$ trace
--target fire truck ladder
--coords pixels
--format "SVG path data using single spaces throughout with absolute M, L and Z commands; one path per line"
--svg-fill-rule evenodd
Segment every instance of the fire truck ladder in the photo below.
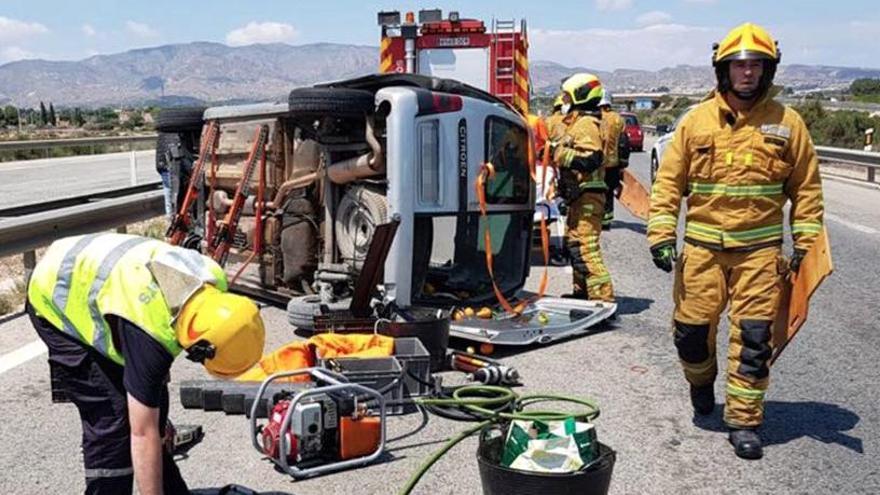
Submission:
M 495 48 L 495 96 L 513 104 L 516 87 L 515 55 L 516 51 L 516 24 L 514 20 L 501 20 L 493 19 L 493 29 Z

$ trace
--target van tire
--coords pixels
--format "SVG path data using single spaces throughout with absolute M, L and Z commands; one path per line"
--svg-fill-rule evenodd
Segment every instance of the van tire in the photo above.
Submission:
M 353 266 L 357 272 L 361 270 L 375 231 L 376 227 L 388 221 L 388 210 L 387 199 L 385 195 L 364 185 L 356 185 L 349 188 L 340 200 L 334 225 L 336 244 L 342 259 Z
M 375 106 L 375 96 L 371 91 L 345 88 L 319 88 L 309 87 L 307 88 L 299 88 L 292 90 L 289 96 L 289 110 L 291 114 L 326 115 L 345 117 L 360 117 L 373 113 Z
M 160 111 L 156 119 L 156 130 L 162 132 L 168 132 L 172 133 L 185 132 L 200 131 L 202 127 L 205 107 L 177 107 L 173 108 L 165 108 Z
M 289 324 L 298 329 L 309 331 L 315 331 L 314 317 L 322 315 L 321 306 L 321 296 L 317 294 L 312 294 L 290 298 L 287 307 L 287 315 Z M 350 304 L 350 300 L 344 300 L 328 304 L 327 306 L 330 311 L 337 311 L 347 309 Z

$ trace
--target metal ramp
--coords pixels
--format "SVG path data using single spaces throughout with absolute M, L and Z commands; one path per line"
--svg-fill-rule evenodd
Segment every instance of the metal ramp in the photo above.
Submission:
M 450 335 L 464 339 L 501 345 L 517 346 L 535 344 L 545 344 L 553 341 L 588 333 L 590 329 L 614 315 L 617 310 L 617 303 L 545 297 L 529 305 L 522 315 L 510 315 L 497 319 L 486 320 L 482 319 L 470 319 L 451 322 Z

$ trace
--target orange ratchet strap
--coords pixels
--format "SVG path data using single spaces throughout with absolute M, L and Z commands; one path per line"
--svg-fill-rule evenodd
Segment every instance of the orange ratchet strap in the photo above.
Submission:
M 488 219 L 485 192 L 485 180 L 494 178 L 495 170 L 491 163 L 487 162 L 482 166 L 476 182 L 476 194 L 478 199 L 481 215 L 485 220 L 483 235 L 486 255 L 487 270 L 493 285 L 493 289 L 497 299 L 506 312 L 520 315 L 530 300 L 522 301 L 514 307 L 510 303 L 499 288 L 494 275 L 494 264 Z M 548 281 L 549 249 L 549 236 L 546 226 L 545 218 L 542 213 L 541 230 L 542 244 L 545 266 L 539 286 L 539 291 L 535 299 L 541 298 L 545 293 Z

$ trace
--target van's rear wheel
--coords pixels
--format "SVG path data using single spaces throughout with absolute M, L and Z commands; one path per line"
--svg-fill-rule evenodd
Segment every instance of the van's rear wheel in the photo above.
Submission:
M 177 107 L 173 108 L 165 108 L 160 111 L 156 119 L 156 126 L 157 131 L 170 133 L 191 132 L 200 132 L 203 124 L 203 114 L 206 107 Z

